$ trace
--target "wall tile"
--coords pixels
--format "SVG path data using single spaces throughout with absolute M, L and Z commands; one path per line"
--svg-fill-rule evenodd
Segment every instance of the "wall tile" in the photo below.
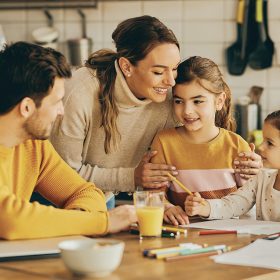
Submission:
M 270 20 L 278 19 L 279 21 L 280 17 L 280 12 L 279 14 L 280 8 L 280 1 L 278 0 L 269 0 L 268 3 L 268 16 Z
M 113 41 L 112 36 L 113 31 L 115 30 L 119 22 L 104 22 L 103 25 L 103 42 L 111 42 Z
M 146 15 L 151 15 L 157 17 L 161 20 L 178 20 L 176 21 L 182 20 L 183 1 L 166 1 L 162 2 L 156 1 L 144 1 L 143 4 L 143 14 Z
M 46 26 L 48 22 L 48 19 L 43 10 L 27 10 L 27 20 L 30 22 L 45 22 Z M 53 18 L 54 23 L 63 21 L 64 19 L 64 10 L 62 9 L 52 9 L 48 11 Z
M 231 75 L 228 73 L 225 74 L 225 77 L 228 82 L 230 86 L 246 87 L 250 87 L 254 85 L 259 86 L 266 87 L 267 81 L 266 76 L 267 78 L 267 71 L 265 70 L 261 70 L 259 71 L 253 70 L 247 66 L 247 67 L 244 74 L 240 76 L 235 76 Z
M 6 24 L 2 24 L 2 26 L 6 39 L 6 40 L 8 43 L 12 42 L 21 41 L 25 41 L 27 36 L 27 32 L 26 25 L 24 25 L 20 23 L 14 23 L 12 24 L 8 23 L 4 23 Z
M 0 24 L 7 23 L 25 22 L 27 18 L 26 14 L 28 13 L 24 10 L 10 10 L 12 11 L 5 10 L 1 10 L 0 13 Z
M 269 22 L 269 34 L 272 40 L 273 41 L 279 43 L 280 43 L 280 36 L 279 32 L 280 28 L 280 21 L 278 20 L 274 20 Z
M 208 58 L 212 60 L 219 65 L 223 65 L 224 63 L 224 57 L 223 52 L 224 48 L 222 44 L 217 44 L 209 43 L 206 48 L 205 46 L 207 46 L 204 44 L 199 44 L 193 43 L 195 44 L 189 43 L 184 43 L 182 47 L 182 58 L 185 58 L 196 55 Z
M 235 21 L 236 19 L 237 11 L 237 7 L 238 1 L 234 0 L 225 0 L 224 3 L 224 19 L 229 20 Z
M 183 24 L 183 41 L 187 43 L 189 42 L 193 43 L 194 42 L 205 42 L 214 43 L 223 42 L 224 40 L 224 35 L 223 22 L 221 21 L 185 21 Z
M 166 20 L 162 22 L 167 26 L 167 27 L 173 31 L 178 41 L 181 41 L 183 39 L 182 22 L 180 21 L 168 21 Z
M 103 3 L 100 3 L 99 1 L 97 8 L 83 9 L 82 10 L 82 11 L 85 15 L 87 22 L 92 21 L 101 21 L 103 18 Z M 72 9 L 65 9 L 64 14 L 65 21 L 80 21 L 81 19 L 81 17 L 77 11 L 78 10 Z
M 192 1 L 184 1 L 184 9 L 183 14 L 184 20 L 210 20 L 208 19 L 217 20 L 222 20 L 223 18 L 224 12 L 223 14 L 224 1 L 222 0 L 200 1 L 194 0 Z
M 236 23 L 233 21 L 227 21 L 223 23 L 224 29 L 224 41 L 230 45 L 237 40 L 237 30 Z
M 104 20 L 107 21 L 121 21 L 126 19 L 130 17 L 134 17 L 139 16 L 142 14 L 142 6 L 140 1 L 134 1 L 132 2 L 104 2 L 104 11 L 103 9 L 104 15 Z
M 274 90 L 269 90 L 268 95 L 268 103 L 267 110 L 273 111 L 280 110 L 280 93 L 279 89 L 276 90 L 272 89 Z

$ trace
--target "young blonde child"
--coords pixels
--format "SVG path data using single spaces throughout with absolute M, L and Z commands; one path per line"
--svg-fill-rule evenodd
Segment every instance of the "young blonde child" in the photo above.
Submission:
M 183 126 L 162 131 L 157 134 L 152 144 L 152 150 L 156 150 L 157 154 L 153 159 L 152 163 L 163 163 L 175 165 L 179 173 L 176 177 L 193 192 L 199 192 L 203 198 L 213 199 L 223 197 L 234 191 L 243 184 L 239 174 L 234 173 L 233 166 L 233 161 L 242 151 L 244 157 L 251 157 L 250 148 L 247 142 L 240 136 L 232 132 L 235 128 L 235 122 L 232 115 L 231 92 L 224 80 L 218 67 L 212 60 L 196 56 L 188 59 L 181 63 L 178 68 L 178 75 L 176 79 L 176 85 L 173 89 L 174 109 L 177 118 Z M 184 203 L 188 194 L 174 182 L 165 188 L 168 201 L 165 208 L 164 220 L 175 225 L 188 223 L 188 217 L 184 209 Z
M 187 214 L 191 216 L 198 215 L 212 219 L 224 219 L 242 215 L 247 212 L 256 204 L 256 218 L 259 220 L 267 220 L 280 222 L 280 209 L 279 205 L 280 197 L 280 116 L 280 109 L 268 115 L 265 120 L 263 130 L 263 136 L 264 140 L 259 149 L 262 157 L 264 165 L 267 169 L 261 169 L 258 175 L 248 181 L 240 188 L 235 192 L 221 199 L 206 200 L 203 206 L 201 202 L 205 200 L 196 192 L 194 196 L 190 196 L 186 199 L 185 206 Z

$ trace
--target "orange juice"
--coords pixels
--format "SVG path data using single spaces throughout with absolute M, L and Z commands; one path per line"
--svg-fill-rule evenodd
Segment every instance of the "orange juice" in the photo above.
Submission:
M 143 236 L 161 236 L 161 229 L 163 221 L 163 215 L 164 211 L 163 207 L 143 206 L 145 207 L 137 207 L 136 210 L 137 215 L 138 219 L 140 235 Z

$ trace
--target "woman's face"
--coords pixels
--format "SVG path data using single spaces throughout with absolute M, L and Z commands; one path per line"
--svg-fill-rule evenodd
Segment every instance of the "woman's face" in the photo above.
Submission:
M 137 98 L 142 99 L 149 99 L 153 101 L 158 103 L 162 102 L 166 99 L 167 95 L 169 89 L 175 85 L 175 80 L 177 73 L 177 68 L 180 61 L 180 55 L 178 47 L 174 44 L 167 43 L 158 46 L 151 50 L 144 59 L 138 62 L 136 66 L 130 65 L 130 76 L 125 78 L 130 89 Z

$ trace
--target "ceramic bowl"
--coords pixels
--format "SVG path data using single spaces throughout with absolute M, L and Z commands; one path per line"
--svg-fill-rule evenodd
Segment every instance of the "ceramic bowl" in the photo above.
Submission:
M 89 275 L 95 277 L 104 277 L 108 275 L 116 269 L 120 264 L 122 259 L 124 248 L 124 242 L 118 240 L 108 239 L 88 239 L 86 240 L 69 240 L 61 242 L 58 246 L 61 251 L 61 256 L 64 263 L 67 268 L 73 273 L 79 275 Z

